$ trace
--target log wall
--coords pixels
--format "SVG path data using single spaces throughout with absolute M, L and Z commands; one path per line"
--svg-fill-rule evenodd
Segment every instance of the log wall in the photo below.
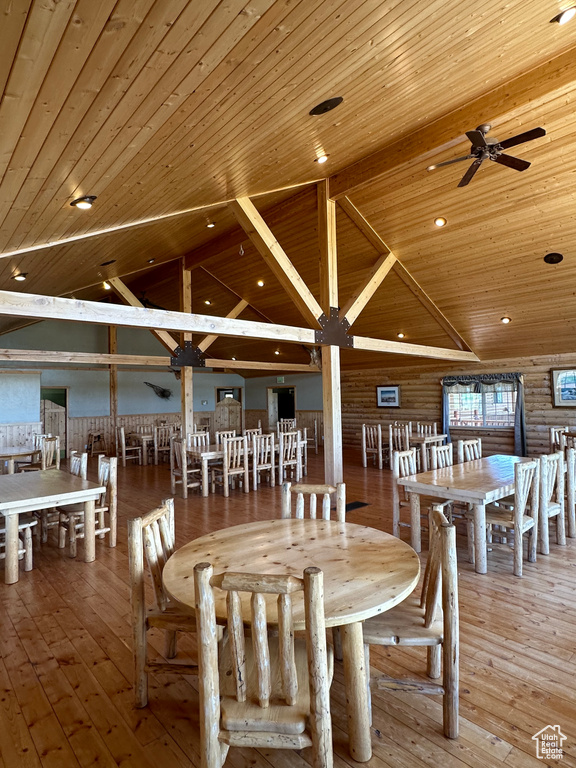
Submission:
M 360 370 L 354 371 L 342 370 L 343 443 L 348 446 L 360 447 L 362 422 L 381 423 L 386 426 L 396 420 L 408 421 L 427 420 L 441 421 L 441 380 L 444 375 L 508 372 L 517 371 L 524 374 L 528 455 L 535 455 L 549 451 L 549 427 L 559 425 L 576 426 L 576 407 L 553 407 L 551 381 L 551 368 L 576 368 L 576 354 L 557 356 L 541 356 L 526 358 L 511 358 L 488 361 L 462 368 L 455 365 L 423 363 L 410 368 Z M 453 439 L 482 436 L 485 456 L 495 453 L 512 454 L 514 450 L 513 429 L 489 429 L 453 428 L 451 432 Z M 389 385 L 400 385 L 401 408 L 379 408 L 376 404 L 376 386 Z

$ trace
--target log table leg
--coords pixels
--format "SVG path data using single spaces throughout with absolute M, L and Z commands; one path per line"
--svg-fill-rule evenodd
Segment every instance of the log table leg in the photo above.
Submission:
M 367 689 L 369 672 L 366 668 L 366 660 L 363 639 L 362 622 L 341 626 L 342 648 L 348 722 L 349 744 L 350 757 L 357 762 L 367 762 L 372 757 L 370 724 L 371 718 Z
M 18 514 L 5 514 L 5 584 L 11 584 L 16 583 L 19 578 L 18 553 L 19 544 L 18 541 L 18 526 L 19 518 Z
M 207 458 L 202 457 L 202 495 L 206 498 L 209 494 L 209 481 L 208 462 Z
M 410 504 L 411 532 L 411 546 L 417 553 L 421 552 L 421 529 L 420 506 L 420 497 L 418 493 L 410 492 L 409 496 Z
M 93 562 L 95 559 L 95 500 L 85 501 L 84 514 L 84 544 L 85 562 Z
M 481 504 L 474 504 L 474 536 L 475 558 L 475 569 L 477 573 L 485 574 L 487 571 L 487 553 L 486 530 L 486 516 L 485 505 Z

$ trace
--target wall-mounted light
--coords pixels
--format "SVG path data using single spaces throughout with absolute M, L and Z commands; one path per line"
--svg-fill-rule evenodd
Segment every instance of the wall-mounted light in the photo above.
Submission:
M 573 6 L 561 12 L 556 16 L 549 21 L 552 23 L 556 22 L 560 25 L 563 25 L 572 19 L 576 14 L 576 6 Z
M 25 281 L 27 278 L 27 273 L 19 273 L 17 274 L 12 276 L 12 279 L 18 281 Z
M 90 196 L 85 196 L 78 198 L 74 200 L 69 204 L 72 206 L 84 210 L 90 209 L 97 197 L 92 195 Z

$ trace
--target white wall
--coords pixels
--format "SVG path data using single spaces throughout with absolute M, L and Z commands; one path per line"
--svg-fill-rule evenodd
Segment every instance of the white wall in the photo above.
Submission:
M 0 424 L 39 422 L 40 418 L 40 373 L 36 372 L 11 374 L 2 372 L 0 376 Z
M 284 383 L 278 383 L 276 376 L 252 378 L 246 379 L 245 388 L 245 409 L 250 410 L 267 410 L 267 387 L 286 386 L 295 387 L 296 410 L 322 410 L 323 406 L 322 393 L 322 379 L 321 374 L 307 374 L 295 375 L 284 375 Z

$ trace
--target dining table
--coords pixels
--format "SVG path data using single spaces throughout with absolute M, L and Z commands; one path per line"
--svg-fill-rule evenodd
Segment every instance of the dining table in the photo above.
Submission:
M 340 627 L 341 634 L 350 755 L 356 762 L 367 762 L 371 756 L 369 672 L 366 668 L 362 627 L 363 620 L 388 610 L 409 596 L 419 582 L 420 562 L 415 550 L 399 539 L 376 529 L 361 525 L 327 520 L 290 518 L 253 522 L 221 529 L 205 535 L 186 544 L 169 558 L 163 570 L 164 589 L 174 601 L 190 608 L 195 606 L 193 570 L 197 563 L 210 562 L 216 575 L 225 571 L 294 575 L 301 578 L 305 568 L 313 565 L 320 568 L 324 575 L 324 606 L 326 627 Z M 294 630 L 304 629 L 304 608 L 302 597 L 296 593 L 293 608 Z M 226 599 L 223 591 L 215 600 L 217 618 L 222 624 L 226 619 Z M 245 601 L 244 621 L 250 623 L 249 601 Z
M 0 476 L 0 513 L 5 519 L 5 584 L 17 583 L 19 577 L 18 560 L 18 524 L 19 514 L 44 509 L 71 504 L 84 503 L 84 561 L 89 562 L 95 561 L 95 502 L 106 489 L 105 487 L 83 479 L 66 471 L 52 469 L 41 471 L 37 471 Z
M 14 474 L 15 462 L 29 457 L 30 457 L 33 462 L 35 457 L 39 458 L 41 454 L 41 450 L 24 446 L 7 446 L 0 448 L 0 462 L 5 463 L 6 469 L 6 474 Z
M 145 467 L 148 462 L 148 451 L 149 445 L 154 443 L 154 433 L 131 432 L 126 435 L 127 442 L 133 445 L 139 445 L 142 449 L 142 463 Z
M 426 472 L 428 469 L 428 456 L 430 445 L 443 445 L 447 438 L 447 434 L 410 434 L 409 439 L 410 447 L 415 447 L 419 449 L 421 458 L 420 467 L 422 472 Z
M 397 483 L 405 488 L 409 495 L 410 505 L 411 545 L 417 552 L 421 551 L 420 495 L 430 496 L 445 500 L 461 501 L 471 505 L 474 517 L 474 548 L 476 573 L 487 573 L 486 514 L 486 505 L 499 500 L 514 493 L 515 480 L 514 475 L 514 465 L 519 462 L 528 461 L 533 459 L 507 455 L 493 455 L 486 457 L 397 479 Z

